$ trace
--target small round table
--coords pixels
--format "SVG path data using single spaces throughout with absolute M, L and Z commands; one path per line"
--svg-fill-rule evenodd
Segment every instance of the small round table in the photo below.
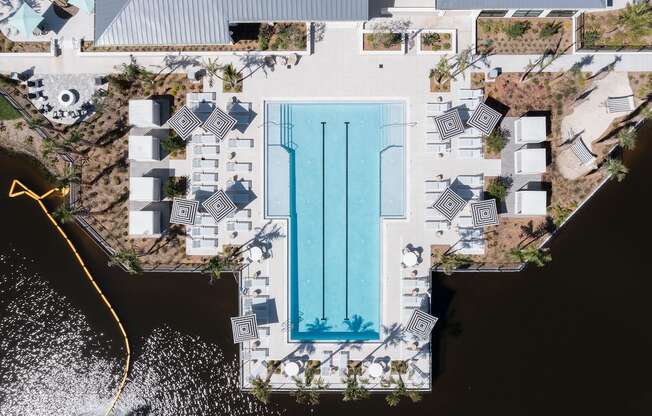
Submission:
M 408 251 L 403 254 L 403 264 L 407 267 L 411 267 L 415 266 L 418 262 L 418 257 L 416 253 L 412 251 Z
M 263 257 L 263 253 L 261 248 L 257 246 L 252 246 L 250 249 L 250 257 L 252 261 L 260 261 Z
M 62 107 L 68 107 L 76 102 L 77 100 L 76 96 L 72 91 L 68 90 L 62 90 L 58 96 L 58 101 Z
M 284 370 L 287 375 L 291 377 L 298 375 L 299 371 L 299 366 L 296 362 L 292 362 L 292 361 L 285 364 L 285 370 Z
M 381 364 L 377 363 L 372 363 L 369 367 L 368 372 L 371 377 L 376 378 L 380 377 L 382 375 L 383 371 Z

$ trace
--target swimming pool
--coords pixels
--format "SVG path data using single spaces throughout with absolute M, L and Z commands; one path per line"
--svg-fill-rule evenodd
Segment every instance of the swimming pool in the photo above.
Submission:
M 380 294 L 381 216 L 399 217 L 404 215 L 404 104 L 395 102 L 267 102 L 265 107 L 266 137 L 266 210 L 268 216 L 288 217 L 290 227 L 289 290 L 290 340 L 301 341 L 379 340 L 380 335 Z

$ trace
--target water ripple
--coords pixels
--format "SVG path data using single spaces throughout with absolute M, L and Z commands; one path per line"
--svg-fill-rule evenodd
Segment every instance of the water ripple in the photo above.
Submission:
M 47 281 L 31 270 L 31 261 L 13 249 L 0 254 L 0 335 L 0 414 L 8 416 L 39 415 L 69 415 L 88 416 L 103 415 L 111 400 L 120 377 L 123 361 L 110 355 L 113 341 L 93 330 L 82 312 L 72 306 L 68 300 L 50 287 Z M 281 415 L 281 409 L 262 405 L 238 389 L 238 365 L 235 359 L 225 357 L 219 346 L 169 328 L 157 328 L 146 339 L 138 340 L 142 351 L 133 363 L 129 381 L 113 413 L 120 416 L 173 415 Z

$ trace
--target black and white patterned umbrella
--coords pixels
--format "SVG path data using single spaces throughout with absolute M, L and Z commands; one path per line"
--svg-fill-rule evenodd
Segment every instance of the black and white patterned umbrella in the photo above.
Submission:
M 499 224 L 497 209 L 496 199 L 490 199 L 481 201 L 473 202 L 471 204 L 471 209 L 473 226 L 477 228 L 486 226 L 497 225 Z
M 240 343 L 244 342 L 258 339 L 257 323 L 256 314 L 248 314 L 243 316 L 233 317 L 231 319 L 234 343 Z
M 204 123 L 203 122 L 202 128 L 207 131 L 212 133 L 216 136 L 218 140 L 222 140 L 227 134 L 236 124 L 237 120 L 216 106 Z
M 172 128 L 181 138 L 186 139 L 191 136 L 194 130 L 195 130 L 202 125 L 202 123 L 198 116 L 193 113 L 188 107 L 184 106 L 174 114 L 168 121 L 168 123 Z
M 219 190 L 206 200 L 202 202 L 202 205 L 210 215 L 214 218 L 216 222 L 219 222 L 237 210 L 237 206 L 233 202 L 223 190 Z
M 448 140 L 464 133 L 465 129 L 459 112 L 457 109 L 452 109 L 438 116 L 434 117 L 434 121 L 438 129 L 440 137 L 444 140 Z
M 476 128 L 487 135 L 491 134 L 499 122 L 502 116 L 500 113 L 484 103 L 480 103 L 468 121 L 468 125 Z
M 415 309 L 405 329 L 407 333 L 408 332 L 418 337 L 423 339 L 428 338 L 435 325 L 438 320 L 438 318 L 427 313 L 419 309 Z
M 199 202 L 194 200 L 190 200 L 179 198 L 174 198 L 173 201 L 170 220 L 170 223 L 177 224 L 190 225 L 194 225 L 197 212 L 199 206 Z
M 447 187 L 442 193 L 437 200 L 433 203 L 432 207 L 439 212 L 450 222 L 463 210 L 467 203 L 467 201 L 459 195 L 450 187 Z

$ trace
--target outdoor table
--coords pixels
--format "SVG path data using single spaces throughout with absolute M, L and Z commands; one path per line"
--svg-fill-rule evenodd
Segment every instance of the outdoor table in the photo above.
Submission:
M 372 363 L 369 368 L 368 371 L 370 376 L 374 378 L 378 378 L 382 375 L 383 371 L 382 365 L 378 363 Z
M 62 90 L 58 96 L 58 101 L 62 107 L 67 107 L 75 103 L 77 99 L 75 95 L 72 91 L 68 90 Z
M 292 377 L 298 375 L 299 371 L 299 365 L 295 362 L 292 362 L 292 361 L 285 364 L 285 372 L 288 376 Z
M 263 253 L 260 247 L 256 246 L 252 246 L 250 249 L 250 257 L 252 261 L 260 261 L 263 257 Z
M 418 262 L 418 256 L 412 251 L 408 251 L 403 254 L 403 264 L 407 267 L 411 267 L 415 266 Z

